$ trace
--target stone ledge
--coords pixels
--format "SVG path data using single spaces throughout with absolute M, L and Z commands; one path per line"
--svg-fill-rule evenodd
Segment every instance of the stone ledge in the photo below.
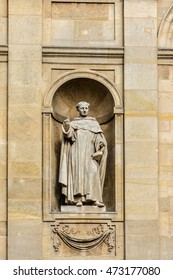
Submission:
M 60 57 L 58 56 L 65 57 L 63 56 L 70 57 L 106 57 L 108 56 L 114 58 L 114 57 L 119 58 L 123 58 L 124 54 L 124 48 L 122 47 L 108 48 L 100 47 L 96 48 L 88 47 L 65 47 L 43 46 L 42 51 L 43 57 Z
M 61 212 L 68 213 L 101 213 L 106 212 L 106 207 L 104 206 L 105 207 L 91 206 L 80 206 L 80 207 L 73 205 L 63 205 L 65 206 L 61 206 Z

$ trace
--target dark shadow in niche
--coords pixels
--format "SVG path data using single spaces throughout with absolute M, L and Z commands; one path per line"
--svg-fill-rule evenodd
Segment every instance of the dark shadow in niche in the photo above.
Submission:
M 106 175 L 103 193 L 103 200 L 106 206 L 107 211 L 115 211 L 115 127 L 114 106 L 115 106 L 113 98 L 111 94 L 105 86 L 97 81 L 87 78 L 77 78 L 69 81 L 62 85 L 56 92 L 53 99 L 52 106 L 53 112 L 51 124 L 51 173 L 51 211 L 55 213 L 60 211 L 60 206 L 64 204 L 64 198 L 61 194 L 61 185 L 58 183 L 61 143 L 62 134 L 61 129 L 62 121 L 68 117 L 72 119 L 78 115 L 75 107 L 78 102 L 83 100 L 90 103 L 90 116 L 95 117 L 99 122 L 106 138 L 108 146 L 108 155 Z

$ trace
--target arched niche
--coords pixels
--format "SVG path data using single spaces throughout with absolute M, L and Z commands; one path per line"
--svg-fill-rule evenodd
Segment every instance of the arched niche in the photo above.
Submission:
M 159 48 L 172 48 L 173 46 L 173 4 L 171 4 L 171 5 L 165 14 L 161 22 L 158 33 L 158 44 Z
M 108 153 L 107 168 L 103 194 L 103 199 L 108 212 L 115 212 L 118 204 L 117 200 L 119 196 L 115 185 L 120 184 L 122 188 L 122 170 L 123 148 L 123 123 L 122 104 L 120 96 L 117 90 L 111 83 L 103 82 L 102 76 L 99 82 L 99 76 L 93 77 L 93 73 L 90 75 L 80 75 L 77 77 L 70 74 L 70 79 L 65 76 L 62 77 L 51 86 L 44 99 L 43 116 L 43 131 L 44 135 L 43 144 L 43 160 L 44 208 L 46 213 L 49 209 L 51 213 L 60 213 L 60 207 L 64 202 L 63 197 L 61 194 L 61 188 L 58 182 L 61 144 L 62 135 L 61 128 L 63 120 L 68 117 L 71 119 L 79 115 L 75 107 L 78 102 L 84 100 L 90 103 L 90 114 L 88 115 L 95 117 L 99 122 L 106 138 L 108 145 Z M 115 111 L 119 109 L 118 114 Z M 108 87 L 105 84 L 107 83 Z

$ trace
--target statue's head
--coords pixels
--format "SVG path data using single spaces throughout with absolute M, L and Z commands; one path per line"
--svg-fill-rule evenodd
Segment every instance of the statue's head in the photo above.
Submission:
M 77 111 L 78 111 L 80 116 L 85 117 L 88 115 L 89 108 L 90 104 L 89 103 L 85 101 L 83 101 L 79 102 L 76 106 Z

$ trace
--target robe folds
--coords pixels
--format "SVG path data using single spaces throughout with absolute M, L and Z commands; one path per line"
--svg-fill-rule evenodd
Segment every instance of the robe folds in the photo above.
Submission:
M 71 121 L 69 130 L 65 131 L 64 127 L 62 126 L 63 137 L 62 141 L 60 161 L 59 177 L 59 181 L 62 186 L 62 194 L 64 194 L 66 198 L 66 202 L 69 203 L 77 202 L 80 196 L 83 201 L 98 201 L 102 202 L 102 195 L 105 176 L 106 169 L 107 151 L 107 143 L 99 124 L 98 123 L 95 118 L 87 117 L 79 117 Z M 100 143 L 102 143 L 102 147 L 101 149 Z M 96 157 L 98 153 L 99 157 Z

